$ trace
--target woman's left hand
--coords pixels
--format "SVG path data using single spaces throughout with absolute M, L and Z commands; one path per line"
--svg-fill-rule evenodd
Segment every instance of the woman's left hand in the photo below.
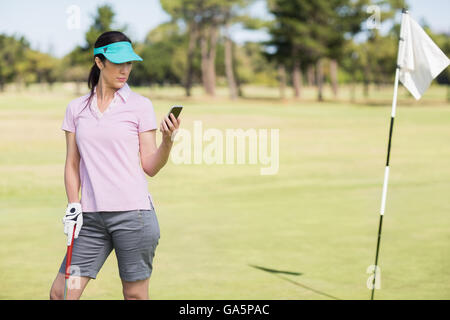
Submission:
M 163 137 L 163 142 L 168 143 L 172 143 L 174 139 L 176 132 L 179 127 L 181 121 L 180 118 L 176 119 L 174 115 L 170 112 L 170 120 L 167 116 L 161 121 L 160 128 L 161 133 L 162 131 Z

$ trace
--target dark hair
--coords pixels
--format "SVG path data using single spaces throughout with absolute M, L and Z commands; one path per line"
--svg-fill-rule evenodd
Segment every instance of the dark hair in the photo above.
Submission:
M 127 41 L 131 43 L 131 41 L 126 35 L 119 31 L 109 31 L 101 34 L 97 39 L 94 45 L 94 49 L 100 47 L 113 43 L 123 41 Z M 94 87 L 98 84 L 100 75 L 100 70 L 95 62 L 95 57 L 99 57 L 100 60 L 104 63 L 106 59 L 103 54 L 99 53 L 93 57 L 94 63 L 90 71 L 88 78 L 88 86 L 90 90 L 90 94 L 87 100 L 87 103 L 85 107 L 88 106 L 91 100 L 94 93 Z

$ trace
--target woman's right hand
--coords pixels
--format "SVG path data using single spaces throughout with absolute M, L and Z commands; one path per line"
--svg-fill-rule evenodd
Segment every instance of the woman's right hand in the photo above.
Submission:
M 74 231 L 74 226 L 76 225 L 75 231 L 74 238 L 77 238 L 81 229 L 83 222 L 82 210 L 81 203 L 77 202 L 73 202 L 68 204 L 65 215 L 62 220 L 64 225 L 64 232 L 68 237 L 68 245 L 70 245 L 72 240 L 72 236 Z

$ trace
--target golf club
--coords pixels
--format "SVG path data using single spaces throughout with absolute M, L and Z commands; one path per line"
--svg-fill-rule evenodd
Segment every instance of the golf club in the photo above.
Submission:
M 72 236 L 71 239 L 70 243 L 68 243 L 66 258 L 65 280 L 64 295 L 64 300 L 66 300 L 67 294 L 68 284 L 68 280 L 70 276 L 70 268 L 71 264 L 72 252 L 74 238 L 76 226 L 76 223 L 73 228 Z

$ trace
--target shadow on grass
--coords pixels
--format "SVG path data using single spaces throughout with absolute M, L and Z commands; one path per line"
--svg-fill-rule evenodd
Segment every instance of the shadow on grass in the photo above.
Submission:
M 299 276 L 303 274 L 302 273 L 289 271 L 277 270 L 263 267 L 249 264 L 252 267 L 266 272 L 271 273 L 280 278 L 293 284 L 320 295 L 328 297 L 332 299 L 338 300 L 342 300 L 341 299 L 326 293 L 307 286 L 283 276 L 279 275 L 280 274 Z

